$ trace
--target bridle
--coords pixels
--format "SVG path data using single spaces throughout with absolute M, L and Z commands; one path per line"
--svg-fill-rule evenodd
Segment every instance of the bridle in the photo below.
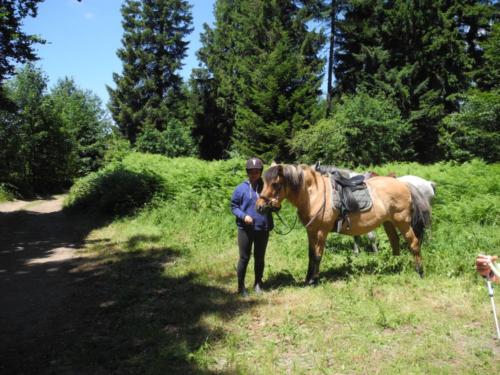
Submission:
M 259 198 L 262 198 L 266 204 L 266 207 L 270 209 L 273 212 L 278 212 L 281 207 L 281 204 L 278 208 L 275 204 L 279 204 L 279 195 L 282 189 L 285 191 L 285 196 L 286 194 L 286 185 L 282 183 L 275 183 L 276 185 L 276 192 L 275 196 L 271 198 L 261 194 Z
M 259 198 L 262 198 L 266 204 L 266 207 L 270 209 L 272 213 L 274 211 L 282 223 L 286 226 L 284 221 L 279 214 L 280 207 L 276 207 L 272 205 L 275 203 L 279 203 L 279 194 L 283 188 L 286 196 L 286 184 L 280 183 L 276 183 L 276 193 L 274 197 L 270 198 L 266 196 L 261 194 Z M 326 206 L 326 185 L 324 179 L 322 179 L 324 187 L 323 196 L 323 203 L 322 205 L 305 226 L 306 229 L 310 224 L 318 217 L 320 213 L 324 213 Z M 285 235 L 291 232 L 294 228 L 297 221 L 297 214 L 295 220 L 292 226 L 286 233 L 281 233 L 277 231 L 276 232 L 281 235 Z

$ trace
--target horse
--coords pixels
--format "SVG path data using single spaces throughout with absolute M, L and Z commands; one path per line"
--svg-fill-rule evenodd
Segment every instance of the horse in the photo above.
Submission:
M 314 285 L 318 283 L 320 264 L 328 234 L 335 228 L 341 212 L 332 205 L 332 189 L 337 189 L 331 185 L 329 176 L 323 175 L 307 165 L 299 165 L 280 164 L 269 167 L 264 174 L 264 187 L 256 203 L 256 207 L 259 212 L 278 211 L 281 207 L 282 202 L 286 199 L 296 208 L 300 220 L 305 227 L 307 232 L 309 249 L 309 264 L 305 280 L 307 284 Z M 373 203 L 370 208 L 361 212 L 353 212 L 348 214 L 350 224 L 344 225 L 339 229 L 339 233 L 354 236 L 368 233 L 382 224 L 388 236 L 394 255 L 399 255 L 399 239 L 395 228 L 400 231 L 405 238 L 414 257 L 416 271 L 422 278 L 424 273 L 420 251 L 425 230 L 430 223 L 431 209 L 424 197 L 411 185 L 402 182 L 390 177 L 378 176 L 365 181 Z
M 424 179 L 420 177 L 412 175 L 403 175 L 405 176 L 396 177 L 398 180 L 414 186 L 422 195 L 428 202 L 430 206 L 435 195 L 436 193 L 436 183 L 432 181 Z
M 411 175 L 406 175 L 398 177 L 395 172 L 391 172 L 386 176 L 396 178 L 400 181 L 414 186 L 428 202 L 430 207 L 435 196 L 436 188 L 435 182 L 427 180 L 417 176 Z M 363 173 L 359 173 L 349 169 L 344 169 L 333 166 L 326 166 L 320 165 L 320 162 L 316 162 L 313 167 L 317 171 L 323 174 L 338 172 L 343 176 L 347 178 L 362 175 L 367 179 L 379 176 L 376 172 L 370 171 Z M 378 250 L 376 243 L 377 237 L 375 231 L 366 233 L 373 252 L 377 252 Z M 361 236 L 354 236 L 354 253 L 359 255 L 359 249 L 361 241 Z

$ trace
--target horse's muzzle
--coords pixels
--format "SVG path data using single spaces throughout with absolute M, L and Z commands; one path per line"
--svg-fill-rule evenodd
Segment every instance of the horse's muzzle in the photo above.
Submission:
M 258 213 L 263 214 L 269 212 L 277 212 L 280 210 L 281 206 L 277 200 L 273 199 L 264 199 L 260 198 L 256 203 L 256 208 Z

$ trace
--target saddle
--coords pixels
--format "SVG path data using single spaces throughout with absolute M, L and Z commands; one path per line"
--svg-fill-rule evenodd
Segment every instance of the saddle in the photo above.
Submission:
M 347 224 L 347 229 L 350 229 L 350 220 L 347 214 L 361 212 L 371 209 L 372 201 L 365 183 L 365 176 L 360 175 L 349 178 L 344 178 L 338 171 L 334 171 L 330 174 L 330 178 L 332 186 L 332 208 L 338 209 L 340 213 L 335 225 L 334 231 L 340 233 L 345 221 Z

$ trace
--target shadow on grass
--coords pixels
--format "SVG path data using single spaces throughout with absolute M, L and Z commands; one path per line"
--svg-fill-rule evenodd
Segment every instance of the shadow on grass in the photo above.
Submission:
M 227 319 L 258 302 L 249 300 L 242 300 L 222 289 L 205 285 L 197 280 L 196 273 L 176 277 L 165 275 L 165 269 L 182 255 L 182 249 L 158 248 L 154 250 L 113 254 L 111 259 L 95 259 L 99 264 L 88 269 L 80 268 L 77 272 L 79 279 L 77 287 L 78 295 L 68 301 L 69 305 L 77 306 L 76 313 L 70 321 L 60 325 L 59 339 L 64 337 L 65 345 L 61 349 L 59 368 L 75 370 L 87 373 L 181 374 L 210 374 L 204 363 L 200 363 L 196 353 L 225 338 L 224 330 L 213 329 L 202 323 L 202 318 L 207 314 L 217 314 L 223 319 Z
M 395 257 L 380 251 L 376 253 L 368 251 L 366 255 L 357 255 L 352 252 L 352 248 L 345 246 L 340 246 L 335 249 L 335 254 L 343 257 L 343 261 L 333 264 L 325 259 L 325 257 L 331 256 L 331 251 L 326 251 L 320 266 L 320 282 L 324 281 L 331 282 L 342 280 L 346 280 L 361 275 L 387 275 L 398 274 L 404 271 L 408 259 L 401 257 Z M 305 257 L 304 262 L 304 278 L 297 279 L 287 270 L 272 274 L 265 282 L 266 287 L 270 289 L 277 289 L 285 287 L 310 287 L 305 282 L 308 261 Z
M 345 258 L 345 262 L 330 267 L 320 272 L 320 279 L 325 279 L 329 281 L 346 280 L 359 275 L 387 275 L 398 274 L 404 271 L 404 266 L 405 262 L 403 258 L 399 257 L 391 257 L 387 262 L 387 256 L 379 252 L 377 253 L 372 253 L 367 257 L 360 259 L 357 255 L 347 254 Z
M 77 222 L 61 213 L 35 214 L 21 212 L 14 215 L 23 222 L 31 222 L 25 232 L 14 234 L 2 248 L 6 256 L 23 255 L 0 265 L 0 280 L 5 288 L 15 288 L 9 299 L 2 295 L 0 318 L 1 328 L 0 348 L 2 355 L 0 372 L 17 374 L 207 374 L 224 372 L 207 370 L 208 366 L 217 368 L 217 358 L 210 359 L 203 355 L 204 349 L 225 339 L 225 331 L 203 324 L 204 316 L 214 314 L 227 321 L 258 302 L 251 299 L 245 300 L 223 289 L 205 284 L 197 274 L 178 275 L 169 273 L 169 267 L 180 260 L 185 250 L 181 248 L 153 247 L 161 240 L 156 236 L 136 236 L 118 247 L 126 251 L 116 251 L 116 245 L 105 239 L 92 242 L 102 250 L 96 256 L 35 263 L 26 262 L 26 255 L 41 258 L 59 247 L 80 247 L 89 231 L 99 225 L 98 220 L 89 220 L 84 227 L 80 219 L 77 233 L 69 234 Z M 145 240 L 154 248 L 147 251 L 137 250 Z M 48 228 L 54 225 L 60 226 L 58 232 Z M 9 269 L 10 261 L 15 261 L 15 268 Z M 18 224 L 10 229 L 17 232 Z
M 304 282 L 298 281 L 294 278 L 292 274 L 287 270 L 286 270 L 272 275 L 265 280 L 265 285 L 267 289 L 275 289 L 292 286 L 300 286 L 304 284 Z

